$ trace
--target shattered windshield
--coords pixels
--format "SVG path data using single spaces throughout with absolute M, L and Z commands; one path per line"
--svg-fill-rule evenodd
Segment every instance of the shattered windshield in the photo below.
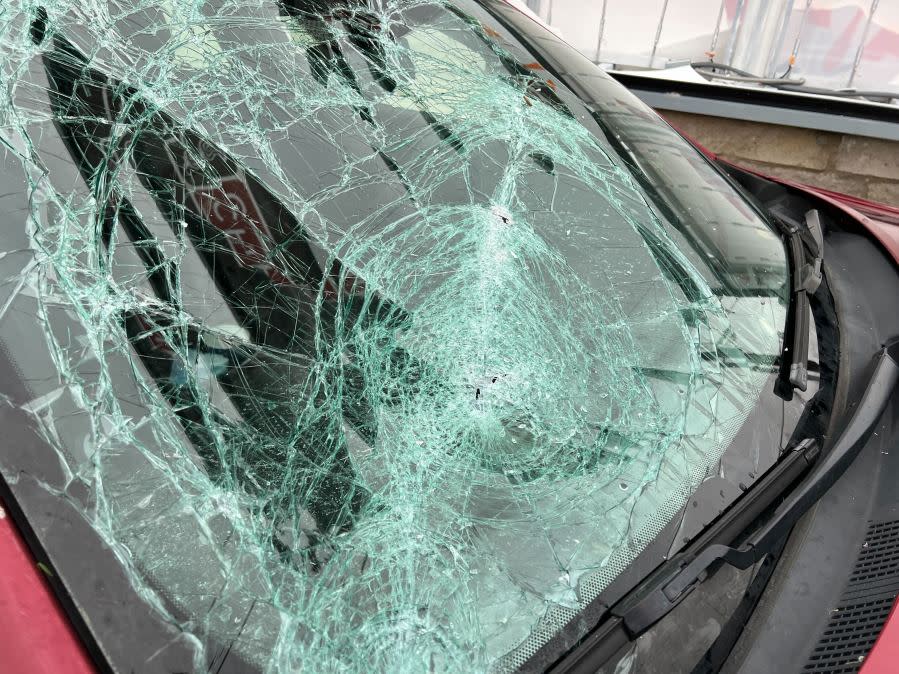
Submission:
M 477 2 L 272 0 L 53 2 L 43 6 L 20 0 L 0 16 L 3 92 L 0 108 L 6 224 L 0 237 L 0 342 L 23 386 L 4 383 L 4 399 L 53 451 L 57 467 L 41 488 L 65 496 L 126 570 L 132 587 L 194 650 L 197 670 L 232 657 L 259 671 L 480 671 L 513 669 L 620 574 L 687 502 L 739 431 L 774 371 L 785 314 L 788 272 L 781 240 L 729 183 L 651 112 L 537 25 L 529 38 Z M 5 462 L 3 476 L 15 486 L 23 469 Z M 551 59 L 568 61 L 563 78 L 552 71 Z

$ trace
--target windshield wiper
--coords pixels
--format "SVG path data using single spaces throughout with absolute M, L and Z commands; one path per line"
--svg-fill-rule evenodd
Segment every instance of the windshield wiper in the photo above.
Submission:
M 786 237 L 791 269 L 791 294 L 780 361 L 780 371 L 774 387 L 775 394 L 785 400 L 792 400 L 794 388 L 806 392 L 808 376 L 808 357 L 810 325 L 809 317 L 810 313 L 809 296 L 815 293 L 822 280 L 823 234 L 818 210 L 810 210 L 805 213 L 805 225 L 801 224 L 776 208 L 772 214 Z M 811 256 L 811 262 L 806 256 L 807 251 Z
M 747 569 L 773 551 L 796 523 L 837 480 L 856 457 L 874 429 L 899 379 L 899 341 L 884 347 L 877 357 L 875 370 L 854 415 L 833 446 L 822 459 L 818 442 L 811 439 L 801 441 L 690 546 L 663 565 L 632 593 L 610 609 L 606 621 L 552 670 L 554 674 L 595 671 L 626 643 L 636 638 L 669 613 L 722 562 L 739 569 Z M 794 488 L 763 523 L 744 539 L 744 532 L 755 524 L 794 483 Z

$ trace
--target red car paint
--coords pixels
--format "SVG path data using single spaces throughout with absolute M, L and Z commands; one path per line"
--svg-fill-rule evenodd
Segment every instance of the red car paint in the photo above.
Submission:
M 895 674 L 899 666 L 899 600 L 898 598 L 874 646 L 866 658 L 859 674 Z
M 879 203 L 860 198 L 791 181 L 762 173 L 723 159 L 703 146 L 696 140 L 672 125 L 681 135 L 711 160 L 732 165 L 740 169 L 780 184 L 800 190 L 839 209 L 863 225 L 890 255 L 899 265 L 899 207 Z
M 95 669 L 72 626 L 53 594 L 45 578 L 13 523 L 9 514 L 0 502 L 0 609 L 0 670 L 10 674 L 91 674 Z
M 781 184 L 798 189 L 839 209 L 864 226 L 867 231 L 873 236 L 899 265 L 899 208 L 894 207 L 839 193 L 810 186 L 771 176 L 743 167 L 738 167 L 744 170 Z

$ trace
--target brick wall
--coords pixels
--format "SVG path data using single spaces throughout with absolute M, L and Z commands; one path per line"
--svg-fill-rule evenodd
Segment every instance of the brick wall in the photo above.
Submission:
M 725 159 L 773 175 L 865 198 L 899 207 L 899 142 L 783 126 L 670 111 L 659 111 L 670 123 Z

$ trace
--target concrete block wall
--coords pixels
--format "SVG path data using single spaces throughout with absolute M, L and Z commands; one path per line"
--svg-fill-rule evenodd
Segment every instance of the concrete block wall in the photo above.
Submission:
M 725 159 L 776 176 L 848 194 L 899 207 L 899 142 L 754 122 L 670 111 L 660 110 L 661 114 L 673 125 Z

